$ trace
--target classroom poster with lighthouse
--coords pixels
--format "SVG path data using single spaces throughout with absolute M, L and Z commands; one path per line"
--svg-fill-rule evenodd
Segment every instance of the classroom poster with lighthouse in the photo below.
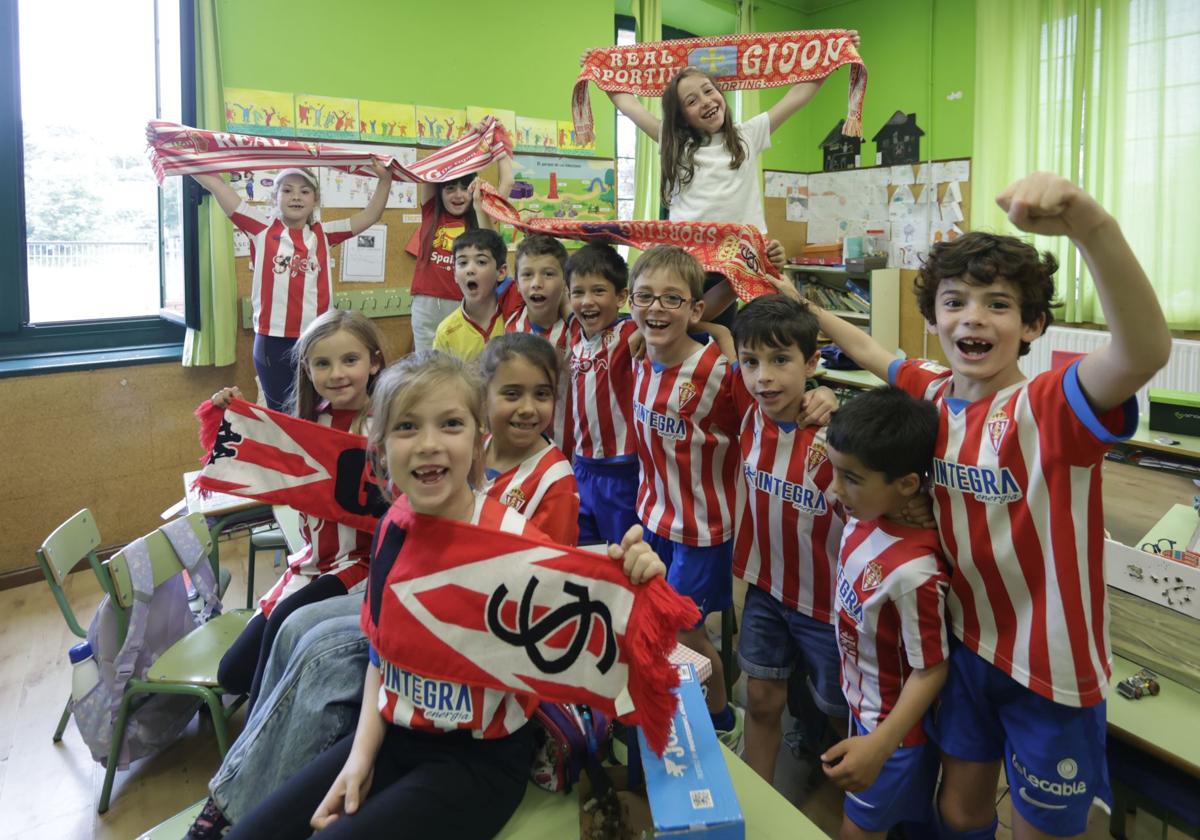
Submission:
M 519 154 L 514 157 L 514 184 L 509 200 L 524 218 L 541 217 L 585 221 L 615 220 L 615 169 L 613 160 Z M 501 233 L 510 244 L 513 240 L 513 229 L 502 224 Z

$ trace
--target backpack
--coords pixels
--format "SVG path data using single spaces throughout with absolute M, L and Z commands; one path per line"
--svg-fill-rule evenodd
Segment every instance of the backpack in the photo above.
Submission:
M 72 703 L 72 714 L 81 735 L 96 761 L 107 767 L 114 727 L 126 686 L 131 677 L 143 678 L 150 667 L 167 649 L 221 609 L 215 581 L 205 548 L 185 517 L 161 527 L 181 561 L 204 604 L 198 615 L 189 607 L 188 590 L 181 572 L 154 588 L 149 552 L 142 537 L 129 544 L 123 552 L 129 566 L 134 593 L 124 644 L 118 648 L 120 608 L 106 595 L 97 609 L 87 635 L 100 674 L 99 682 L 83 697 Z M 118 767 L 124 769 L 133 761 L 154 754 L 175 741 L 187 726 L 203 701 L 189 696 L 155 694 L 139 698 L 142 702 L 128 713 Z
M 611 722 L 606 715 L 583 705 L 542 702 L 532 716 L 535 739 L 535 752 L 530 777 L 535 785 L 552 792 L 569 792 L 590 763 L 597 765 L 605 758 L 612 732 Z

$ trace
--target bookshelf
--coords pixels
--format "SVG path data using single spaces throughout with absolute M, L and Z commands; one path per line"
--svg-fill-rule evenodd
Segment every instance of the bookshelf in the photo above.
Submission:
M 789 265 L 784 268 L 799 290 L 807 296 L 811 296 L 818 304 L 868 332 L 887 350 L 895 353 L 900 347 L 899 301 L 900 270 L 885 268 L 859 272 L 842 266 L 800 265 Z

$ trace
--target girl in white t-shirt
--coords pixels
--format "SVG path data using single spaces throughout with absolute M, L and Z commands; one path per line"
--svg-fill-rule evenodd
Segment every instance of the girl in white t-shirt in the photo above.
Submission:
M 773 106 L 743 123 L 735 124 L 723 95 L 709 75 L 695 67 L 685 68 L 673 77 L 662 94 L 662 119 L 651 114 L 632 93 L 608 92 L 613 105 L 660 145 L 661 166 L 660 197 L 672 221 L 698 221 L 752 224 L 767 233 L 757 163 L 759 155 L 770 146 L 770 135 L 815 95 L 825 79 L 794 84 Z M 705 312 L 711 321 L 732 303 L 735 296 L 727 283 L 713 282 L 718 276 L 706 279 Z M 780 267 L 786 258 L 781 242 L 769 239 L 767 258 Z M 850 34 L 856 48 L 860 40 L 856 30 Z

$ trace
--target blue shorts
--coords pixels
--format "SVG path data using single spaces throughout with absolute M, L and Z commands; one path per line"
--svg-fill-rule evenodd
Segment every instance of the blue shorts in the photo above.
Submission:
M 639 485 L 639 465 L 635 455 L 628 461 L 606 462 L 577 457 L 572 463 L 580 497 L 579 520 L 579 545 L 589 545 L 620 542 L 630 527 L 640 522 L 636 512 L 636 502 Z
M 883 832 L 902 822 L 930 823 L 933 819 L 933 799 L 938 776 L 940 758 L 937 746 L 931 742 L 916 746 L 899 748 L 887 759 L 874 783 L 864 791 L 845 794 L 844 813 L 856 825 L 866 831 Z M 864 735 L 868 732 L 857 719 L 853 718 L 851 724 L 858 735 Z
M 732 606 L 732 540 L 706 547 L 690 546 L 672 541 L 645 529 L 645 540 L 667 566 L 667 581 L 677 593 L 693 599 L 703 617 L 710 613 L 722 611 Z
M 809 689 L 815 703 L 825 714 L 837 718 L 846 718 L 848 709 L 841 687 L 840 655 L 834 626 L 812 618 L 788 607 L 757 586 L 750 585 L 747 590 L 742 616 L 737 655 L 740 667 L 748 676 L 765 680 L 788 680 L 799 657 L 806 669 Z
M 1094 799 L 1111 804 L 1105 743 L 1106 703 L 1080 709 L 1056 703 L 1031 691 L 957 641 L 952 641 L 949 673 L 930 734 L 944 753 L 962 760 L 980 762 L 1003 760 L 1013 805 L 1031 825 L 1051 835 L 1068 836 L 1084 832 Z

